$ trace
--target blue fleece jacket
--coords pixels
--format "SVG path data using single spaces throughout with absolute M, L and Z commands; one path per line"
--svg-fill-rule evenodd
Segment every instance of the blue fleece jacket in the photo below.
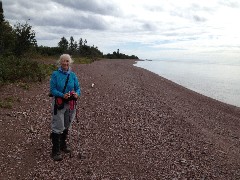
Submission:
M 80 96 L 81 92 L 79 82 L 75 73 L 70 70 L 66 71 L 63 71 L 60 67 L 58 70 L 53 72 L 51 77 L 50 84 L 50 91 L 53 96 L 62 97 L 64 96 L 64 94 L 73 90 Z M 63 94 L 63 92 L 64 86 L 68 75 L 69 73 L 69 79 L 65 90 Z

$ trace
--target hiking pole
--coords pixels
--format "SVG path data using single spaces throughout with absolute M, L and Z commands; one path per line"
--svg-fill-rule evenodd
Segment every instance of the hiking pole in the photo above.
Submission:
M 73 101 L 72 99 L 72 101 L 69 105 L 69 122 L 71 119 L 70 120 L 71 115 L 70 114 L 71 110 L 74 110 L 75 108 L 76 112 L 75 116 L 78 124 L 79 120 L 78 122 L 77 110 L 78 112 L 77 107 L 77 103 L 75 98 Z M 79 138 L 80 134 L 79 131 L 79 127 L 78 130 L 78 152 L 80 148 L 80 142 Z M 70 154 L 70 158 L 72 158 L 73 157 L 72 152 L 71 150 Z M 72 137 L 70 135 L 69 137 L 69 141 L 70 141 Z M 73 112 L 72 115 L 73 117 Z M 72 124 L 71 127 L 72 129 Z M 74 104 L 71 104 L 72 103 Z
M 78 115 L 77 103 L 75 100 L 76 114 L 76 119 L 78 127 L 77 130 L 78 145 L 78 156 L 81 160 L 83 157 L 80 151 L 81 144 L 80 143 L 80 127 Z
M 72 142 L 72 134 L 71 136 L 72 132 L 71 133 L 72 129 L 71 131 L 72 128 L 72 123 L 74 122 L 71 122 L 71 115 L 72 117 L 72 121 L 73 119 L 73 115 L 75 106 L 74 102 L 76 101 L 73 99 L 72 100 L 73 96 L 72 92 L 69 91 L 70 96 L 71 100 L 70 99 L 68 103 L 69 109 L 68 108 L 69 120 L 70 125 L 69 129 L 70 130 L 69 132 L 69 144 L 73 143 Z M 72 153 L 72 149 L 69 154 L 70 158 L 74 157 L 73 156 Z
M 77 117 L 77 122 L 78 128 L 77 132 L 78 136 L 77 134 L 78 142 L 78 156 L 81 160 L 80 146 L 80 133 L 79 128 L 80 124 L 79 126 L 79 121 Z
M 69 144 L 73 143 L 71 142 L 72 140 L 71 141 L 72 136 L 71 138 L 72 131 L 71 133 L 72 129 L 71 131 L 72 127 L 70 124 L 69 133 Z M 69 110 L 68 108 L 69 118 L 69 123 L 71 123 L 71 116 L 70 111 L 71 113 L 70 108 L 70 103 L 69 106 Z M 72 158 L 72 149 L 69 154 L 70 158 Z

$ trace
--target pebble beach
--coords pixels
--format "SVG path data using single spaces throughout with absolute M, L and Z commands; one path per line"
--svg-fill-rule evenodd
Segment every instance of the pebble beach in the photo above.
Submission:
M 69 140 L 72 150 L 73 158 L 64 153 L 62 162 L 55 162 L 50 158 L 51 144 L 49 137 L 51 116 L 51 99 L 47 96 L 49 89 L 49 80 L 30 86 L 29 91 L 10 84 L 1 89 L 0 100 L 13 95 L 19 99 L 11 109 L 1 108 L 0 132 L 2 136 L 0 140 L 0 172 L 0 179 L 138 179 L 169 179 L 173 180 L 188 179 L 200 179 L 233 180 L 240 179 L 240 108 L 226 104 L 197 93 L 144 69 L 134 66 L 135 60 L 109 60 L 105 59 L 88 64 L 74 64 L 73 69 L 80 81 L 82 94 L 78 101 L 78 117 L 73 124 Z

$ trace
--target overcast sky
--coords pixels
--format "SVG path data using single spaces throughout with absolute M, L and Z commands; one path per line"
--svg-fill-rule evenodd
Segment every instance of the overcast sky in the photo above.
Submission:
M 51 46 L 56 46 L 63 36 L 69 40 L 70 36 L 74 36 L 74 40 L 79 41 L 80 38 L 87 39 L 89 46 L 95 45 L 104 54 L 119 50 L 123 53 L 130 55 L 134 54 L 143 59 L 167 59 L 176 60 L 180 59 L 209 60 L 240 60 L 240 25 L 239 21 L 240 13 L 240 1 L 236 0 L 125 0 L 28 0 L 2 0 L 5 19 L 13 25 L 19 22 L 25 22 L 30 18 L 29 22 L 35 32 L 38 45 Z

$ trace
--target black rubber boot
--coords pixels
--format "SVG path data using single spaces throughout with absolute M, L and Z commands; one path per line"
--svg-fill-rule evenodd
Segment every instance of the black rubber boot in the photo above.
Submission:
M 60 134 L 52 133 L 51 132 L 52 144 L 53 144 L 52 149 L 52 155 L 51 155 L 54 161 L 61 161 L 63 159 L 60 153 Z
M 60 150 L 64 152 L 65 153 L 70 153 L 71 151 L 69 147 L 67 145 L 66 141 L 68 133 L 68 129 L 65 129 L 61 135 L 60 140 Z

